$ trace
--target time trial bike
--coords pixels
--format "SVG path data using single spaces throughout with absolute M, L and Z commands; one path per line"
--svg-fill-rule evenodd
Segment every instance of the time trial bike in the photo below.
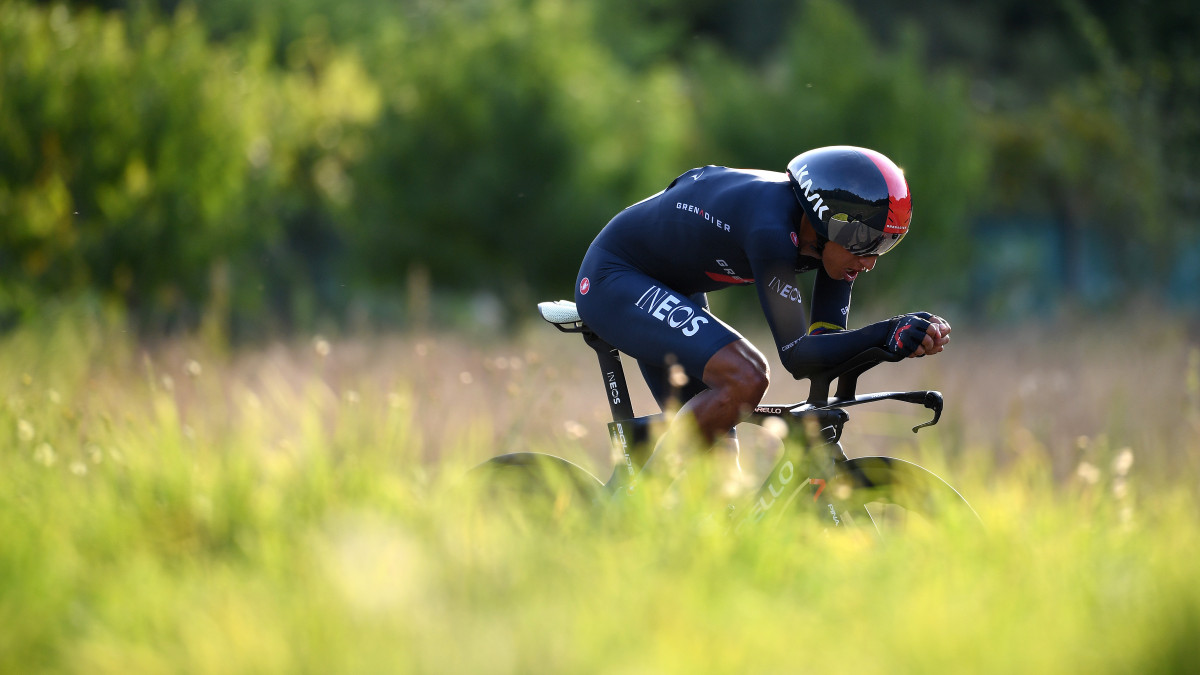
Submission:
M 852 407 L 889 400 L 919 405 L 933 412 L 933 418 L 912 428 L 913 432 L 938 423 L 943 409 L 943 396 L 937 391 L 894 391 L 856 394 L 859 375 L 882 362 L 901 360 L 882 348 L 871 348 L 834 367 L 811 376 L 808 399 L 792 404 L 759 404 L 743 422 L 775 429 L 783 441 L 783 451 L 759 488 L 740 504 L 728 508 L 729 526 L 735 530 L 807 512 L 835 527 L 868 527 L 882 532 L 909 523 L 913 514 L 923 521 L 960 517 L 977 524 L 980 519 L 962 495 L 934 473 L 914 463 L 894 457 L 872 456 L 848 458 L 840 442 Z M 517 452 L 494 457 L 472 469 L 470 475 L 489 487 L 525 497 L 548 498 L 560 508 L 581 506 L 603 508 L 612 502 L 612 493 L 629 485 L 653 451 L 657 432 L 663 428 L 663 413 L 635 416 L 619 351 L 585 326 L 573 302 L 563 300 L 539 303 L 540 316 L 564 333 L 579 334 L 597 355 L 604 389 L 612 417 L 607 429 L 616 464 L 607 482 L 567 459 L 538 452 Z

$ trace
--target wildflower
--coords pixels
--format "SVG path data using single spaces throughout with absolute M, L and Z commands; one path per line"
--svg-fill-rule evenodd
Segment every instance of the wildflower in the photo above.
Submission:
M 1099 482 L 1101 475 L 1100 469 L 1090 463 L 1084 461 L 1079 464 L 1076 471 L 1076 475 L 1084 482 L 1090 485 L 1094 485 Z
M 317 335 L 313 340 L 313 347 L 318 356 L 322 358 L 328 357 L 331 352 L 331 345 L 324 337 Z
M 1113 496 L 1118 500 L 1124 500 L 1128 495 L 1129 491 L 1127 481 L 1118 479 L 1120 480 L 1115 481 L 1112 487 Z
M 564 422 L 564 429 L 568 437 L 574 440 L 580 439 L 587 435 L 587 430 L 585 426 L 576 421 L 570 420 Z
M 31 423 L 23 419 L 19 420 L 18 419 L 17 430 L 19 440 L 23 442 L 29 442 L 33 440 L 35 436 L 35 429 Z
M 1113 460 L 1112 467 L 1113 473 L 1118 476 L 1126 476 L 1129 472 L 1133 464 L 1134 459 L 1132 450 L 1129 448 L 1124 448 L 1118 453 L 1117 457 Z
M 689 379 L 683 367 L 678 364 L 672 364 L 669 369 L 669 381 L 671 386 L 675 388 L 681 388 L 687 385 Z
M 762 426 L 765 431 L 772 436 L 778 439 L 783 439 L 787 436 L 788 428 L 787 424 L 781 417 L 772 416 L 763 421 Z
M 57 462 L 57 456 L 52 446 L 48 443 L 43 442 L 34 450 L 34 460 L 46 467 L 51 467 Z

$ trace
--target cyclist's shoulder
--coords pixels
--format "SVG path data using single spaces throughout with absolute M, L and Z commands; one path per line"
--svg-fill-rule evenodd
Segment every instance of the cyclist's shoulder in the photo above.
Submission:
M 721 181 L 728 184 L 741 186 L 748 190 L 759 190 L 770 191 L 781 186 L 789 186 L 787 174 L 783 172 L 748 168 L 742 168 L 714 165 L 693 169 L 697 180 Z
M 689 169 L 671 181 L 670 187 L 683 186 L 693 186 L 702 190 L 740 188 L 748 190 L 761 189 L 769 189 L 780 186 L 788 186 L 787 174 L 782 172 L 754 169 L 732 167 L 721 165 L 710 164 Z

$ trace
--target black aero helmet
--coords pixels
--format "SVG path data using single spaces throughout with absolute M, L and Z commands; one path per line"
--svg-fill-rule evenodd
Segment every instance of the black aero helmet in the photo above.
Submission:
M 902 171 L 887 157 L 873 150 L 849 146 L 830 146 L 811 150 L 797 156 L 788 163 L 787 172 L 797 198 L 819 236 L 840 245 L 855 255 L 881 255 L 891 249 L 907 234 L 911 217 L 911 195 Z

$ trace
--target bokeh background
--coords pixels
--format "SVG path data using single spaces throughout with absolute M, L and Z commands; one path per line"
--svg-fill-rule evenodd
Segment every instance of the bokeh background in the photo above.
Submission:
M 1200 663 L 1200 61 L 1200 6 L 1191 0 L 951 2 L 947 0 L 232 0 L 89 2 L 0 1 L 0 673 L 739 673 L 1186 673 Z M 912 234 L 856 287 L 852 326 L 913 309 L 935 310 L 954 322 L 954 343 L 942 354 L 871 370 L 859 390 L 940 389 L 948 403 L 941 423 L 914 436 L 910 427 L 929 418 L 905 405 L 858 407 L 843 439 L 848 455 L 887 453 L 937 470 L 971 500 L 988 531 L 946 521 L 893 538 L 842 536 L 802 517 L 728 537 L 724 494 L 642 511 L 589 510 L 565 497 L 543 514 L 463 488 L 470 467 L 502 452 L 549 451 L 606 478 L 615 460 L 604 425 L 609 413 L 590 351 L 537 319 L 533 303 L 569 295 L 584 249 L 610 216 L 694 166 L 711 163 L 777 169 L 808 147 L 843 143 L 877 147 L 905 168 L 916 199 Z M 769 354 L 772 402 L 803 400 L 807 386 L 783 376 L 750 288 L 712 294 L 714 308 Z M 742 492 L 760 486 L 782 449 L 777 437 L 742 426 Z M 653 400 L 629 367 L 635 411 L 653 412 Z
M 882 150 L 905 169 L 916 198 L 913 233 L 857 291 L 859 299 L 904 309 L 928 308 L 981 325 L 1077 312 L 1119 314 L 1135 304 L 1195 318 L 1200 274 L 1200 11 L 1189 1 L 1117 2 L 1001 0 L 976 6 L 953 2 L 636 0 L 255 0 L 60 2 L 0 0 L 0 329 L 13 327 L 55 307 L 81 303 L 118 314 L 145 336 L 201 331 L 227 344 L 298 332 L 443 326 L 495 330 L 531 315 L 532 301 L 569 295 L 579 260 L 593 236 L 618 209 L 656 191 L 691 166 L 713 163 L 778 170 L 805 148 L 833 144 L 859 144 Z M 736 312 L 753 301 L 735 291 L 713 299 L 717 311 Z

